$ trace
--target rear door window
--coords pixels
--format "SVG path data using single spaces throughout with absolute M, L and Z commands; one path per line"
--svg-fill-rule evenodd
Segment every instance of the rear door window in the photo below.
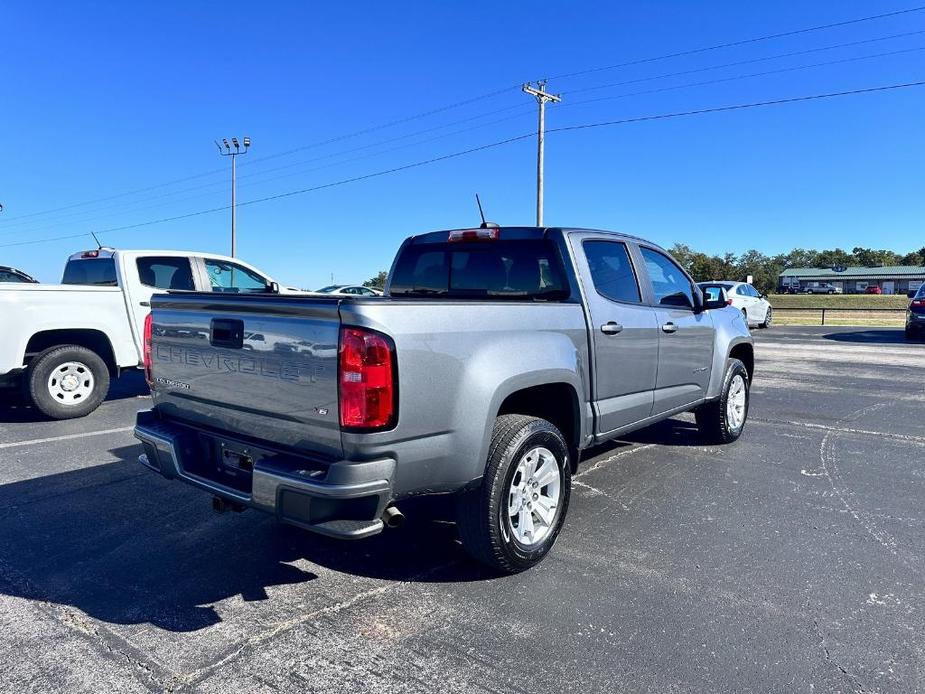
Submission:
M 185 257 L 156 257 L 152 256 L 137 258 L 136 265 L 141 283 L 148 287 L 169 290 L 187 290 L 191 291 L 195 289 L 190 261 Z
M 625 244 L 617 241 L 588 240 L 582 244 L 594 286 L 598 293 L 611 300 L 622 302 L 641 303 L 641 297 L 638 282 Z

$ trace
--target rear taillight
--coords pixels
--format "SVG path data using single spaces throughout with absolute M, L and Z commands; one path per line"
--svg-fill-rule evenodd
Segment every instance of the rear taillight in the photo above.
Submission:
M 145 379 L 149 387 L 153 387 L 152 364 L 152 327 L 153 321 L 151 312 L 145 317 L 143 333 L 143 362 Z
M 922 307 L 925 307 L 925 299 L 916 299 L 911 302 L 912 307 L 913 306 Z
M 338 374 L 340 407 L 340 425 L 345 428 L 370 430 L 388 428 L 394 424 L 396 413 L 395 388 L 394 345 L 389 338 L 377 332 L 363 328 L 345 327 L 341 329 L 340 338 Z
M 730 298 L 729 297 L 726 301 L 726 304 L 731 306 L 733 304 L 733 300 Z

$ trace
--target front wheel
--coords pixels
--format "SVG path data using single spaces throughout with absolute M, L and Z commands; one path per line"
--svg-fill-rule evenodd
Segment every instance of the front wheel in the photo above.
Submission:
M 743 363 L 739 359 L 729 358 L 727 362 L 720 398 L 700 406 L 695 412 L 696 421 L 702 437 L 709 443 L 725 444 L 733 442 L 739 438 L 743 430 L 748 415 L 750 388 L 749 375 Z
M 462 494 L 458 500 L 457 523 L 461 540 L 468 553 L 480 562 L 505 573 L 517 573 L 538 564 L 546 555 L 555 543 L 565 518 L 570 496 L 571 476 L 568 447 L 560 431 L 547 420 L 524 415 L 501 415 L 495 421 L 485 473 L 480 487 Z
M 67 419 L 85 416 L 97 408 L 108 392 L 110 379 L 108 369 L 104 361 L 93 351 L 77 345 L 65 345 L 51 348 L 41 354 L 30 364 L 27 382 L 28 393 L 36 408 L 49 417 L 55 419 Z

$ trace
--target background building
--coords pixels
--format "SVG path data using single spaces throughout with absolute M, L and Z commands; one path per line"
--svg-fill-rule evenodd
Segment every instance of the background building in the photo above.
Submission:
M 884 294 L 904 294 L 911 290 L 917 290 L 925 281 L 925 266 L 878 266 L 874 267 L 797 268 L 784 270 L 779 277 L 779 288 L 784 291 L 788 289 L 801 289 L 813 282 L 827 282 L 846 293 L 862 293 L 871 285 L 879 286 Z

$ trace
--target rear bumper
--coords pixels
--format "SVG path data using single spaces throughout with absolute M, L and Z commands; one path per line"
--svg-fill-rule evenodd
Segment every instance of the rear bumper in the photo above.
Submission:
M 229 501 L 272 514 L 280 521 L 333 537 L 345 539 L 358 539 L 378 533 L 383 529 L 382 515 L 392 499 L 392 479 L 396 461 L 388 459 L 361 462 L 339 461 L 321 466 L 297 458 L 275 455 L 262 455 L 268 452 L 261 449 L 261 455 L 255 455 L 249 491 L 233 488 L 192 471 L 195 467 L 208 467 L 192 459 L 198 449 L 194 442 L 197 437 L 205 436 L 221 443 L 227 441 L 223 437 L 159 419 L 153 409 L 138 412 L 134 434 L 143 444 L 144 452 L 138 459 L 141 464 L 169 479 L 178 479 Z

